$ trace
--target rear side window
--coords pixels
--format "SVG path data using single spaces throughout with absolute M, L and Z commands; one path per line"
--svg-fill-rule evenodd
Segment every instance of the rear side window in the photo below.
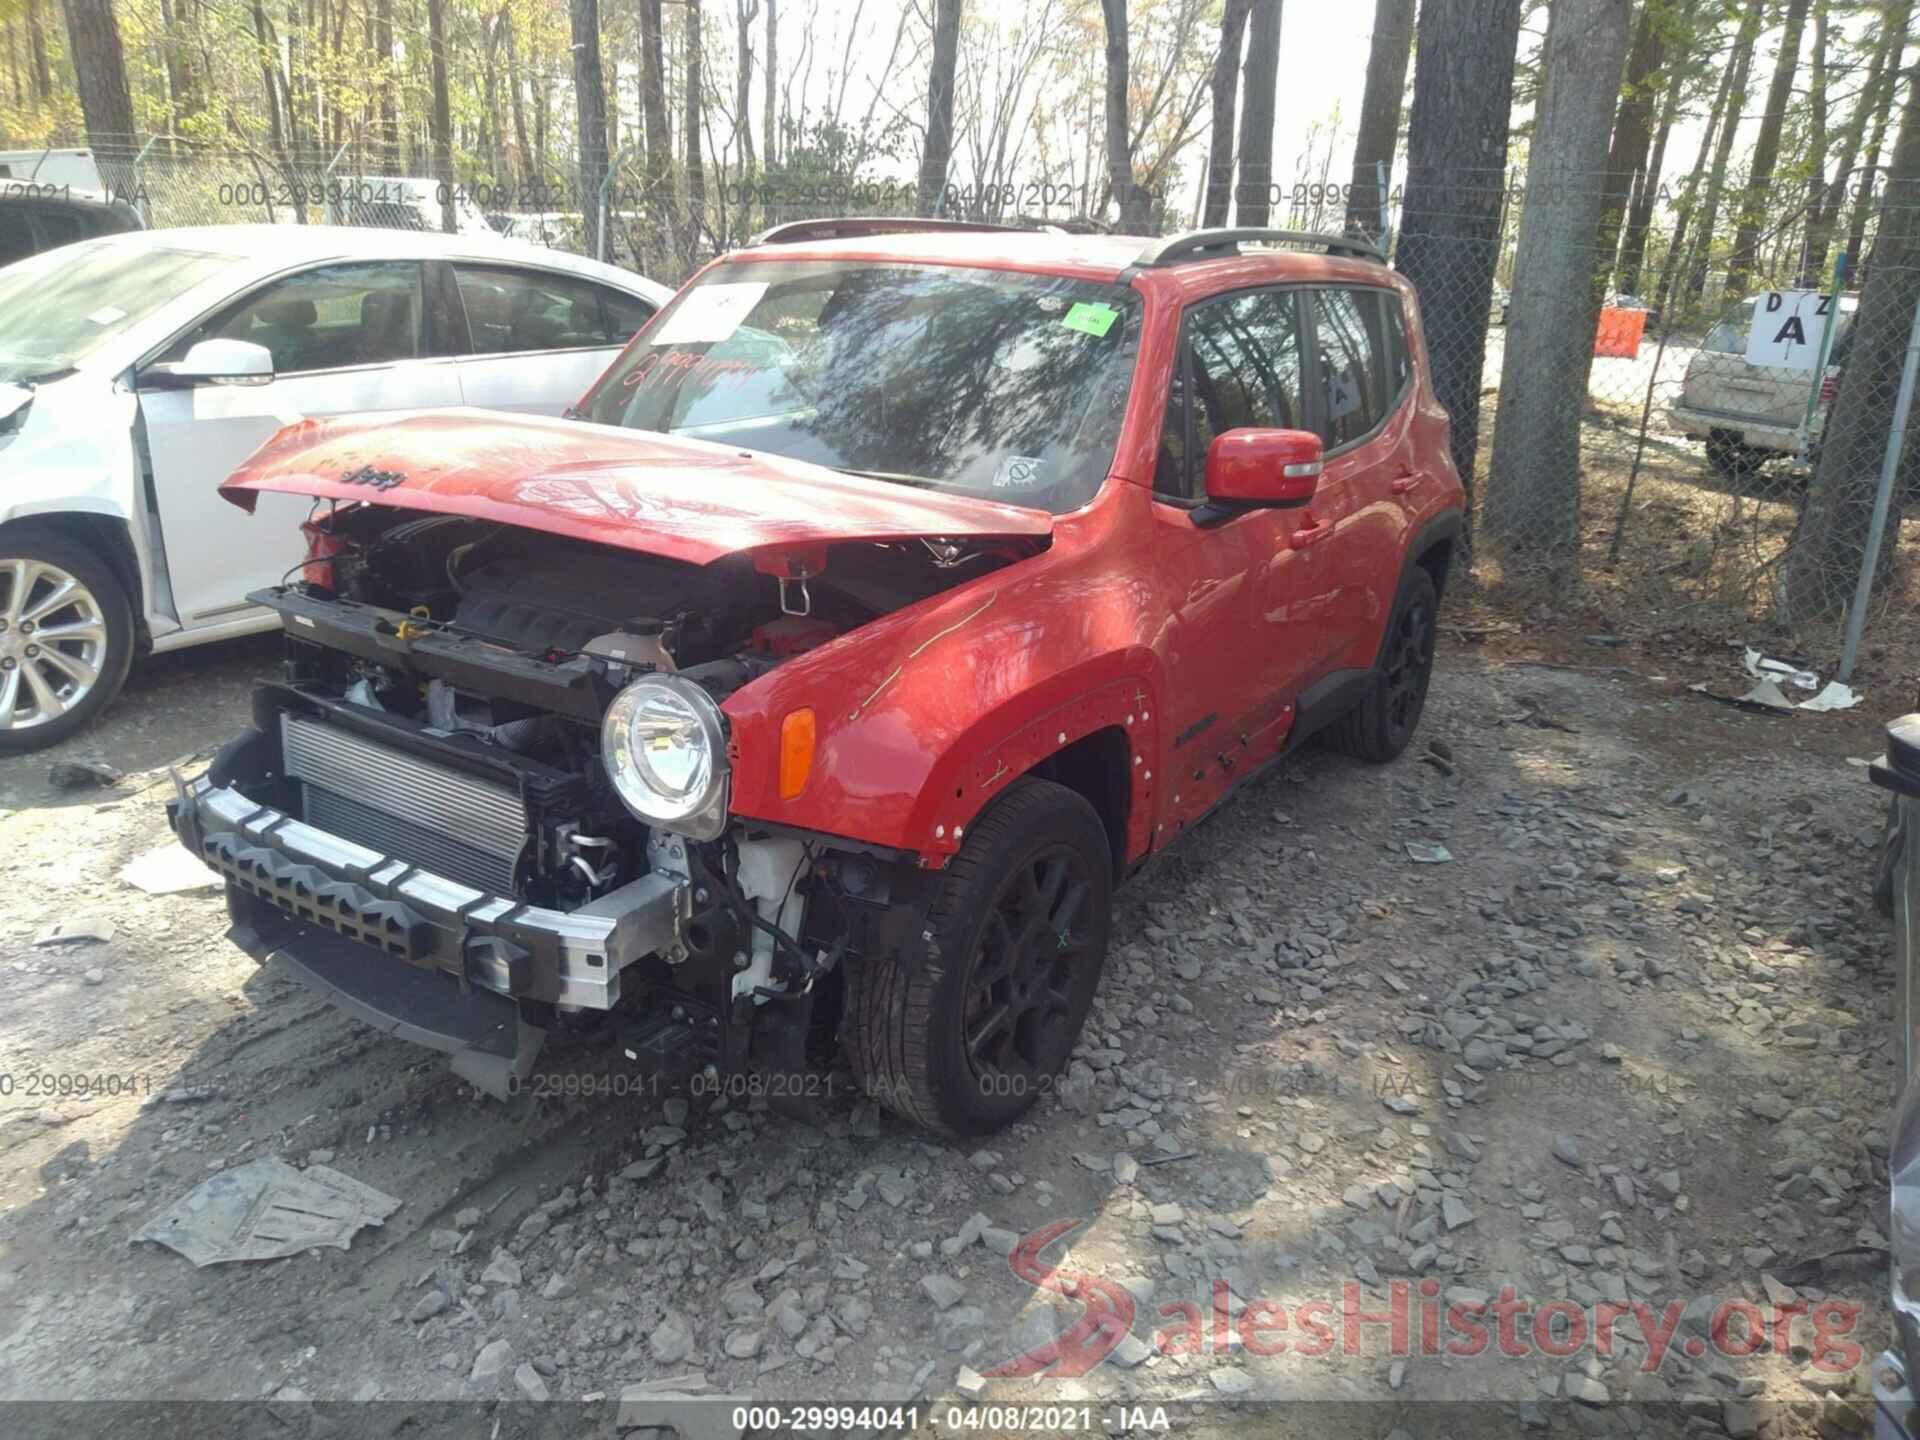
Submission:
M 1301 293 L 1278 289 L 1240 293 L 1204 303 L 1190 312 L 1185 327 L 1185 363 L 1175 378 L 1156 478 L 1155 490 L 1178 499 L 1197 498 L 1202 491 L 1206 451 L 1215 437 L 1236 428 L 1306 428 L 1302 379 Z
M 608 288 L 600 288 L 600 294 L 608 342 L 623 345 L 651 319 L 657 307 L 639 297 Z
M 609 301 L 618 293 L 579 278 L 554 273 L 455 264 L 455 273 L 468 324 L 473 355 L 603 347 L 626 342 L 652 311 L 637 299 L 617 307 Z M 635 309 L 646 311 L 635 320 Z
M 1384 364 L 1387 386 L 1387 412 L 1391 413 L 1398 405 L 1412 379 L 1412 362 L 1401 298 L 1395 292 L 1382 292 L 1380 299 L 1386 323 L 1384 332 L 1386 351 Z
M 1329 452 L 1366 437 L 1381 421 L 1384 392 L 1380 352 L 1380 310 L 1374 292 L 1329 289 L 1314 291 L 1322 408 L 1320 433 Z

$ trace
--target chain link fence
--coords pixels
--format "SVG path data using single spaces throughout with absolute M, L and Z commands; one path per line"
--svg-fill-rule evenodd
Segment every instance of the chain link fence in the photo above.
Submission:
M 1860 628 L 1906 612 L 1913 603 L 1905 502 L 1920 484 L 1920 454 L 1905 426 L 1920 279 L 1920 204 L 1853 186 L 1839 212 L 1817 217 L 1805 184 L 1757 201 L 1734 185 L 1641 212 L 1592 175 L 1562 180 L 1500 175 L 1411 217 L 1397 188 L 1362 198 L 1299 165 L 1300 178 L 1269 186 L 1269 225 L 1341 233 L 1352 214 L 1380 212 L 1370 231 L 1420 287 L 1432 369 L 1454 416 L 1456 459 L 1473 495 L 1472 581 L 1486 602 L 1516 619 L 1570 609 L 1623 637 L 1686 629 L 1794 651 L 1812 666 L 1850 665 Z M 911 180 L 856 180 L 790 166 L 771 172 L 648 166 L 632 146 L 611 157 L 603 184 L 583 185 L 572 155 L 558 154 L 528 177 L 437 183 L 425 158 L 380 161 L 353 147 L 287 154 L 187 146 L 163 137 L 95 151 L 102 180 L 158 226 L 246 223 L 349 224 L 490 232 L 605 258 L 671 284 L 771 225 L 794 219 L 918 214 L 921 188 Z M 948 217 L 1099 231 L 1115 209 L 1092 163 L 1050 179 L 948 183 L 935 208 Z M 1143 207 L 1153 234 L 1195 227 L 1199 198 L 1150 194 Z M 1529 263 L 1525 215 L 1567 226 Z

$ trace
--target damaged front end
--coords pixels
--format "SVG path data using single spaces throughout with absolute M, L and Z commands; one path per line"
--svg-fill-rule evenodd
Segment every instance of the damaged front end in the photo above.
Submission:
M 285 678 L 255 691 L 253 722 L 168 808 L 177 836 L 225 879 L 234 941 L 378 1029 L 450 1053 L 456 1071 L 490 1095 L 511 1094 L 556 1027 L 599 1033 L 645 1069 L 713 1081 L 750 1070 L 790 1076 L 819 1074 L 839 1023 L 843 961 L 913 934 L 930 882 L 912 854 L 744 818 L 728 806 L 734 768 L 781 758 L 739 756 L 724 705 L 738 690 L 876 618 L 1021 557 L 1018 550 L 974 552 L 965 565 L 927 540 L 812 544 L 798 554 L 731 554 L 702 563 L 466 515 L 415 513 L 392 504 L 320 504 L 303 579 L 249 598 L 280 612 L 288 639 Z
M 1888 1149 L 1890 1196 L 1889 1226 L 1891 1299 L 1895 1318 L 1897 1351 L 1882 1356 L 1875 1366 L 1876 1434 L 1884 1436 L 1920 1436 L 1920 1412 L 1916 1412 L 1912 1386 L 1920 1376 L 1920 1083 L 1915 1066 L 1920 1054 L 1920 917 L 1920 714 L 1910 714 L 1888 724 L 1886 752 L 1869 770 L 1871 781 L 1892 794 L 1886 874 L 1890 880 L 1895 939 L 1895 1020 L 1900 1079 Z

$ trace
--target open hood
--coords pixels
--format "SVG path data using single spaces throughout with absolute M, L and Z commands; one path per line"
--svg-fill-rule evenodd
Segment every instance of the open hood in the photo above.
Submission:
M 570 421 L 475 410 L 442 410 L 299 422 L 281 429 L 221 487 L 222 495 L 251 512 L 256 491 L 289 493 L 489 520 L 702 564 L 731 554 L 793 552 L 836 542 L 940 538 L 968 540 L 1049 536 L 1053 519 L 1045 512 L 855 477 L 827 468 L 691 439 Z

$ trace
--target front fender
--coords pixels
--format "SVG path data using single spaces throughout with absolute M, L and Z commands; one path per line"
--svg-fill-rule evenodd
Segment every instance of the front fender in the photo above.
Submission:
M 60 513 L 83 513 L 119 519 L 138 532 L 138 465 L 132 436 L 138 401 L 132 392 L 84 374 L 38 388 L 21 430 L 0 452 L 0 524 Z
M 1150 579 L 1104 554 L 1098 522 L 1084 535 L 1059 536 L 1053 549 L 870 624 L 783 666 L 729 698 L 725 707 L 733 726 L 733 811 L 740 815 L 917 853 L 934 865 L 958 851 L 968 825 L 994 794 L 1040 759 L 1098 728 L 1128 727 L 1142 778 L 1153 767 L 1157 663 L 1149 638 L 1139 633 Z M 777 760 L 781 720 L 801 706 L 815 711 L 817 734 L 811 776 L 797 797 L 779 795 Z M 1136 792 L 1129 827 L 1145 824 L 1153 808 Z

